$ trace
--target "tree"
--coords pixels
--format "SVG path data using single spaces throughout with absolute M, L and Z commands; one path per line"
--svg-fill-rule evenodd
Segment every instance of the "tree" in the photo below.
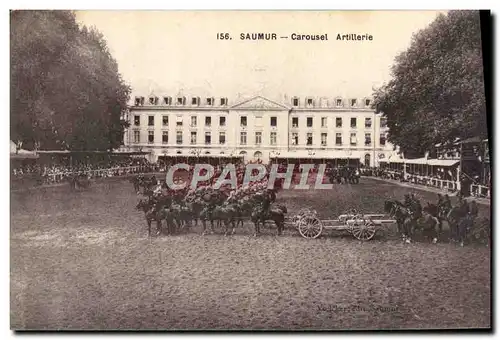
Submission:
M 385 85 L 374 92 L 374 106 L 377 112 L 386 114 L 389 130 L 389 141 L 399 146 L 406 156 L 419 157 L 438 143 L 447 143 L 459 138 L 467 138 L 476 136 L 487 138 L 486 112 L 481 43 L 481 31 L 478 11 L 451 11 L 446 15 L 442 14 L 430 25 L 413 36 L 411 44 L 408 50 L 398 55 L 392 68 L 392 79 Z
M 121 120 L 122 113 L 126 110 L 130 92 L 130 88 L 124 83 L 118 71 L 117 63 L 110 54 L 103 36 L 96 30 L 78 26 L 73 13 L 66 11 L 13 11 L 11 15 L 11 138 L 22 140 L 31 147 L 38 145 L 45 149 L 98 150 L 107 150 L 118 147 L 122 140 L 125 122 Z

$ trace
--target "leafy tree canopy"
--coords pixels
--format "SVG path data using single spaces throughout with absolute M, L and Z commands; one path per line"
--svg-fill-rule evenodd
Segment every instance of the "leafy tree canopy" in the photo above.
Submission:
M 130 89 L 124 82 L 118 72 L 117 63 L 110 54 L 103 36 L 95 28 L 79 27 L 72 12 L 64 11 L 12 11 L 11 16 L 11 31 L 10 35 L 11 47 L 11 140 L 20 141 L 28 147 L 38 144 L 44 149 L 107 150 L 118 147 L 121 143 L 126 122 L 121 120 L 122 113 L 126 110 Z
M 392 70 L 392 78 L 390 82 L 374 92 L 374 105 L 377 112 L 386 114 L 389 130 L 389 141 L 399 146 L 407 157 L 419 157 L 438 143 L 447 143 L 459 138 L 479 137 L 487 138 L 487 125 L 482 57 L 479 11 L 451 11 L 446 15 L 440 15 L 430 26 L 414 35 L 410 47 L 396 58 Z

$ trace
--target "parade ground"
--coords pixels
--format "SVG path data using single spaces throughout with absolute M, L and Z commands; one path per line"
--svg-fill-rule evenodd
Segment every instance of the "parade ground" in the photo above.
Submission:
M 247 223 L 237 229 L 235 235 L 224 237 L 221 227 L 212 235 L 201 236 L 201 224 L 174 236 L 148 237 L 143 213 L 135 209 L 139 198 L 130 183 L 122 179 L 107 179 L 93 183 L 91 188 L 73 191 L 67 185 L 11 193 L 11 293 L 11 327 L 18 329 L 102 330 L 165 329 L 390 329 L 490 327 L 491 306 L 490 301 L 490 247 L 472 243 L 463 247 L 443 241 L 434 244 L 421 240 L 406 245 L 398 237 L 395 226 L 389 226 L 367 242 L 358 241 L 346 233 L 326 231 L 317 239 L 303 239 L 296 230 L 287 229 L 283 236 L 276 236 L 275 226 L 265 227 L 262 236 L 253 237 L 253 224 Z M 316 209 L 320 218 L 334 218 L 352 208 L 365 213 L 382 213 L 385 199 L 393 198 L 403 200 L 405 193 L 416 192 L 423 203 L 436 203 L 436 194 L 362 177 L 359 184 L 334 185 L 333 190 L 288 190 L 279 192 L 277 202 L 285 204 L 290 216 L 302 208 Z M 480 217 L 489 217 L 489 206 L 480 205 Z

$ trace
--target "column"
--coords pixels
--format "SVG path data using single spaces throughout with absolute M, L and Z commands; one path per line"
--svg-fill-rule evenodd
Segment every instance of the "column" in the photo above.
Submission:
M 457 182 L 456 180 L 457 187 L 457 191 L 460 191 L 461 189 L 461 185 L 460 180 L 461 172 L 460 165 L 457 169 Z

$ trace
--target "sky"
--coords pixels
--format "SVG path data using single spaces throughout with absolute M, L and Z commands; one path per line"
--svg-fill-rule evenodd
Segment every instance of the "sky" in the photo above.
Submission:
M 77 21 L 81 24 L 95 27 L 104 35 L 113 56 L 117 61 L 123 78 L 132 88 L 132 95 L 187 95 L 228 97 L 231 102 L 257 95 L 262 95 L 277 100 L 292 96 L 363 97 L 371 95 L 374 88 L 390 80 L 390 68 L 396 56 L 408 48 L 413 34 L 429 25 L 441 11 L 270 11 L 266 12 L 250 11 L 198 11 L 77 11 Z M 273 32 L 279 37 L 274 41 L 240 41 L 240 33 L 260 33 Z M 281 35 L 291 37 L 291 33 L 302 34 L 328 34 L 328 41 L 294 41 L 290 39 L 279 39 Z M 336 41 L 337 34 L 372 34 L 373 41 Z M 217 40 L 217 32 L 228 32 L 233 40 Z

